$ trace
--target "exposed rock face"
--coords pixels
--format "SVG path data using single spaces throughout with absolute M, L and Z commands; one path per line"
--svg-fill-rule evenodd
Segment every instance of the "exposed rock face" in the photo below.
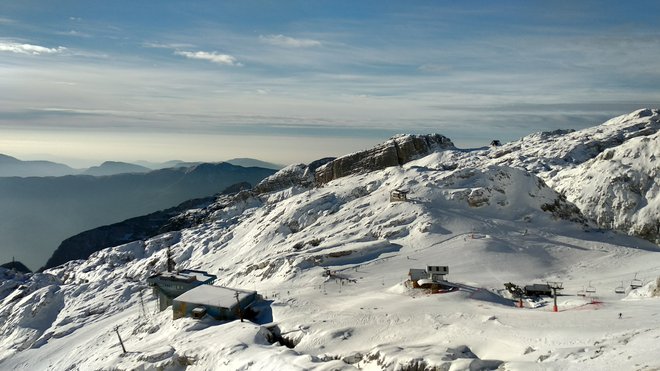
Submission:
M 295 186 L 310 187 L 314 186 L 314 174 L 317 168 L 335 159 L 333 158 L 322 158 L 324 159 L 316 160 L 308 165 L 300 164 L 295 164 L 287 166 L 276 173 L 268 177 L 255 186 L 254 191 L 257 194 L 273 192 Z
M 392 166 L 402 165 L 410 161 L 424 156 L 438 149 L 456 149 L 450 139 L 438 134 L 428 135 L 402 135 L 394 137 L 386 142 L 371 149 L 347 155 L 336 159 L 318 168 L 315 173 L 316 184 L 320 185 L 350 174 L 368 172 L 383 169 Z

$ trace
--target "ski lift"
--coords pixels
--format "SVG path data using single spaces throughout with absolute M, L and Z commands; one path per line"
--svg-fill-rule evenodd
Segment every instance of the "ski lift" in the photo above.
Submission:
M 635 289 L 643 286 L 643 284 L 642 280 L 638 279 L 637 278 L 637 274 L 636 272 L 634 278 L 631 282 L 630 287 L 633 289 Z
M 614 290 L 616 294 L 625 294 L 625 289 L 623 285 L 623 281 L 621 281 L 621 285 L 615 288 L 615 290 Z
M 594 293 L 596 292 L 596 288 L 592 286 L 591 285 L 591 281 L 589 281 L 589 286 L 585 289 L 586 293 Z
M 586 294 L 583 286 L 582 289 L 577 292 L 577 296 L 581 296 L 582 297 L 586 296 Z

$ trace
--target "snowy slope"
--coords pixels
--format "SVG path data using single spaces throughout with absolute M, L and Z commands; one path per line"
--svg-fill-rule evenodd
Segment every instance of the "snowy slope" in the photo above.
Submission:
M 660 187 L 659 164 L 656 159 L 660 156 L 660 142 L 658 138 L 660 127 L 660 110 L 642 109 L 614 118 L 600 125 L 580 130 L 563 130 L 535 133 L 499 147 L 470 151 L 460 150 L 446 150 L 427 157 L 427 166 L 450 168 L 505 166 L 520 168 L 535 174 L 581 209 L 584 215 L 603 228 L 612 228 L 656 242 L 660 241 L 660 213 L 657 199 Z
M 650 240 L 660 240 L 660 131 L 652 135 L 634 138 L 621 145 L 603 152 L 594 158 L 572 169 L 567 169 L 558 173 L 552 181 L 558 191 L 562 192 L 590 217 L 603 226 L 610 226 Z
M 608 209 L 603 199 L 629 199 L 637 205 L 618 217 L 636 222 L 657 217 L 657 175 L 635 176 L 653 167 L 657 146 L 657 111 L 640 111 L 586 131 L 533 135 L 520 140 L 521 149 L 494 156 L 508 147 L 463 152 L 449 147 L 400 166 L 343 176 L 315 188 L 312 166 L 293 165 L 264 180 L 255 191 L 220 197 L 214 205 L 180 216 L 199 222 L 195 227 L 99 251 L 90 257 L 29 276 L 0 269 L 0 369 L 47 370 L 296 370 L 319 369 L 413 370 L 426 369 L 457 370 L 619 370 L 660 368 L 657 341 L 660 336 L 660 248 L 649 241 L 597 228 L 590 222 Z M 145 280 L 150 274 L 164 270 L 168 246 L 180 268 L 204 269 L 218 276 L 216 284 L 259 291 L 264 298 L 255 322 L 172 319 L 171 309 L 160 313 Z M 502 284 L 510 282 L 521 284 L 563 281 L 563 295 L 558 298 L 559 312 L 553 314 L 550 299 L 516 308 Z M 449 281 L 460 290 L 441 295 L 405 287 L 408 270 L 429 265 L 449 265 Z M 262 325 L 271 323 L 293 349 L 279 345 Z M 410 190 L 408 202 L 388 202 L 392 189 Z M 632 195 L 612 179 L 627 175 L 638 190 Z M 524 155 L 545 143 L 545 159 Z M 129 353 L 122 354 L 115 328 L 121 336 Z M 634 277 L 644 284 L 633 291 L 629 286 Z M 576 295 L 587 288 L 596 290 L 585 297 Z M 614 289 L 624 285 L 625 294 L 615 294 Z M 536 141 L 523 150 L 522 143 Z
M 8 369 L 114 369 L 269 370 L 308 369 L 397 369 L 428 366 L 456 370 L 505 368 L 511 370 L 550 369 L 628 369 L 629 365 L 660 367 L 654 352 L 660 331 L 659 299 L 646 294 L 615 295 L 613 288 L 636 274 L 651 286 L 660 275 L 659 248 L 645 241 L 621 235 L 590 230 L 574 207 L 537 177 L 521 170 L 498 166 L 440 171 L 432 156 L 398 167 L 340 178 L 319 188 L 292 187 L 255 196 L 244 195 L 217 208 L 205 223 L 191 229 L 100 251 L 85 261 L 76 261 L 21 280 L 22 287 L 3 298 L 0 304 L 0 367 Z M 165 247 L 172 248 L 179 267 L 204 269 L 218 275 L 218 284 L 257 290 L 268 299 L 260 317 L 261 323 L 276 321 L 283 336 L 297 345 L 292 349 L 269 343 L 266 331 L 254 323 L 172 320 L 171 311 L 156 313 L 156 302 L 144 285 L 148 274 L 165 269 Z M 552 313 L 548 305 L 533 309 L 518 309 L 499 295 L 503 282 L 542 282 L 546 280 L 564 281 L 566 295 L 559 298 L 561 313 Z M 427 264 L 450 265 L 449 280 L 461 286 L 461 291 L 437 296 L 407 288 L 402 284 L 409 268 L 424 268 Z M 574 293 L 587 284 L 597 287 L 602 304 L 593 304 Z M 389 203 L 389 191 L 397 187 L 410 190 L 410 203 Z M 323 277 L 324 267 L 355 281 L 343 283 Z M 129 352 L 123 356 L 118 343 L 116 325 Z

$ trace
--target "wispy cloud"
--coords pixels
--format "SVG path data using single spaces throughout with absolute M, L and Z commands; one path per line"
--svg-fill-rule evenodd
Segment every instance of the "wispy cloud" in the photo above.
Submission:
M 317 40 L 310 39 L 294 38 L 286 36 L 281 34 L 277 35 L 260 35 L 259 38 L 262 42 L 272 45 L 278 46 L 298 48 L 312 47 L 321 46 L 321 42 Z
M 187 58 L 192 59 L 204 60 L 223 65 L 236 66 L 242 66 L 235 57 L 227 54 L 222 54 L 215 52 L 195 51 L 197 52 L 185 51 L 175 51 L 173 54 L 183 56 Z
M 60 53 L 67 49 L 61 46 L 54 48 L 50 48 L 42 46 L 30 44 L 25 44 L 13 42 L 6 42 L 0 41 L 0 51 L 16 53 L 17 54 L 30 54 L 34 55 L 47 54 L 51 54 Z
M 146 48 L 165 49 L 171 49 L 175 50 L 185 48 L 191 48 L 195 46 L 195 45 L 188 43 L 170 43 L 148 42 L 144 42 L 143 41 L 142 46 Z
M 66 31 L 56 32 L 57 35 L 66 36 L 79 37 L 84 38 L 88 38 L 92 37 L 92 35 L 88 33 L 82 32 L 75 30 L 68 30 L 70 31 Z

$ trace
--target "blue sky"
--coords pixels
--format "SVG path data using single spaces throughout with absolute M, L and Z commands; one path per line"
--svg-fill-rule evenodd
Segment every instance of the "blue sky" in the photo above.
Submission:
M 660 2 L 567 1 L 167 1 L 20 1 L 0 1 L 0 152 L 23 158 L 50 158 L 82 166 L 104 160 L 200 160 L 215 161 L 236 157 L 253 157 L 280 163 L 304 162 L 366 148 L 397 133 L 440 133 L 450 137 L 460 147 L 482 146 L 496 138 L 507 142 L 536 131 L 586 127 L 641 107 L 657 107 L 660 96 L 660 29 L 656 18 L 660 10 Z

